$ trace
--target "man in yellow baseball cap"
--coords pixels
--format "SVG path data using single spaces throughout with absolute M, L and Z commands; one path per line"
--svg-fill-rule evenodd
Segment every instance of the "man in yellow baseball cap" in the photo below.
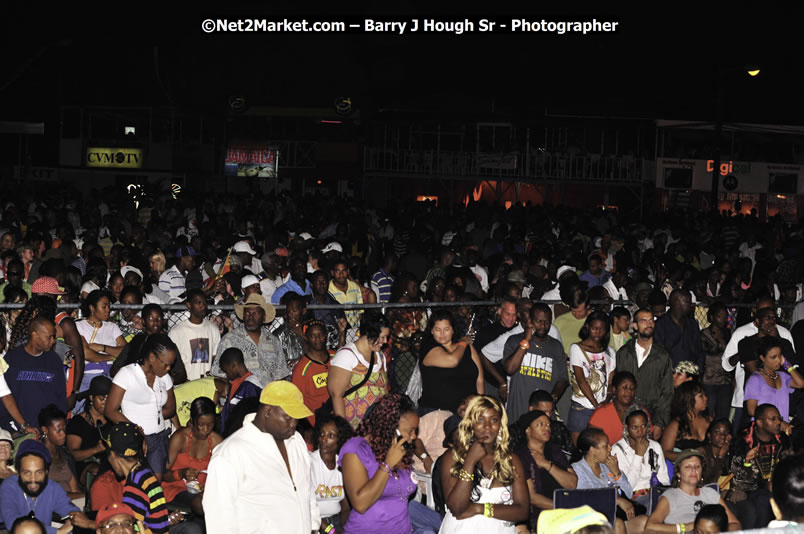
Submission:
M 242 428 L 234 433 L 215 449 L 208 468 L 208 476 L 203 499 L 207 532 L 275 532 L 307 534 L 319 529 L 321 521 L 310 474 L 310 457 L 304 440 L 296 430 L 296 420 L 311 416 L 312 412 L 304 405 L 302 392 L 293 384 L 286 381 L 274 381 L 265 386 L 260 396 L 260 405 L 256 413 L 245 416 Z

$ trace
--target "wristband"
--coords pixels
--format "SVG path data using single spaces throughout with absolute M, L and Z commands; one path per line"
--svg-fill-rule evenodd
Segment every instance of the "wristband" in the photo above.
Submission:
M 677 534 L 680 534 L 681 532 L 681 524 L 676 524 L 676 528 Z
M 389 465 L 385 462 L 384 461 L 380 463 L 380 467 L 390 476 L 392 475 L 392 470 Z
M 325 534 L 328 534 L 334 530 L 334 526 L 331 524 L 327 524 L 327 525 L 323 530 Z
M 681 534 L 685 534 L 686 532 L 686 525 L 685 523 L 681 523 L 680 526 L 680 530 Z
M 529 349 L 530 345 L 531 344 L 527 341 L 523 339 L 519 344 L 519 347 L 525 350 Z
M 483 515 L 486 517 L 493 518 L 494 516 L 494 504 L 490 503 L 484 503 L 484 510 Z
M 554 465 L 552 461 L 550 463 L 550 467 L 548 468 L 547 473 L 551 473 L 550 472 L 552 469 L 553 465 Z

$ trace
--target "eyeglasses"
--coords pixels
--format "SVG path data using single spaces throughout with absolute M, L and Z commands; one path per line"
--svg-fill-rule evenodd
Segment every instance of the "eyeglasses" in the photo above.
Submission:
M 108 523 L 99 527 L 102 531 L 111 531 L 115 530 L 119 528 L 126 529 L 132 529 L 134 526 L 134 522 L 131 520 L 125 520 L 120 522 Z

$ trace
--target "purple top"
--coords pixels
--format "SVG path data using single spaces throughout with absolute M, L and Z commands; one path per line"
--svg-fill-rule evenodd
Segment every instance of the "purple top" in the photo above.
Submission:
M 749 377 L 745 387 L 745 393 L 744 398 L 746 401 L 752 399 L 757 401 L 758 405 L 767 403 L 775 405 L 778 409 L 781 417 L 783 421 L 789 422 L 789 408 L 790 394 L 794 391 L 790 384 L 792 379 L 789 374 L 780 371 L 778 374 L 781 379 L 781 388 L 777 390 L 769 386 L 759 372 L 755 372 Z
M 407 469 L 397 471 L 398 479 L 390 476 L 381 497 L 364 513 L 360 513 L 353 509 L 350 514 L 344 529 L 344 534 L 374 534 L 378 533 L 387 534 L 410 534 L 412 530 L 408 508 L 408 497 L 416 491 L 416 485 L 412 479 L 412 471 Z M 343 457 L 347 454 L 356 454 L 366 470 L 370 480 L 380 467 L 368 442 L 362 437 L 353 437 L 344 444 L 338 456 L 338 465 L 342 466 Z

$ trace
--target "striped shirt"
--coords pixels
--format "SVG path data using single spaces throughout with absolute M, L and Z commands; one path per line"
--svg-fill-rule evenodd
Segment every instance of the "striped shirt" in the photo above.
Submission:
M 373 275 L 371 282 L 371 288 L 378 294 L 378 302 L 383 303 L 389 302 L 392 286 L 394 281 L 394 277 L 387 273 L 382 268 L 378 272 Z
M 150 469 L 139 464 L 131 470 L 126 480 L 123 497 L 123 503 L 131 507 L 137 520 L 143 521 L 144 525 L 155 534 L 165 534 L 169 532 L 169 513 L 161 485 Z
M 347 289 L 345 292 L 341 291 L 335 286 L 334 281 L 330 281 L 328 290 L 332 297 L 340 304 L 363 304 L 362 292 L 359 286 L 350 280 L 347 280 Z M 345 310 L 344 312 L 349 325 L 353 328 L 358 328 L 362 310 Z
M 163 272 L 159 279 L 158 286 L 161 290 L 168 294 L 170 298 L 170 303 L 174 303 L 179 302 L 183 293 L 185 293 L 185 277 L 175 265 Z

